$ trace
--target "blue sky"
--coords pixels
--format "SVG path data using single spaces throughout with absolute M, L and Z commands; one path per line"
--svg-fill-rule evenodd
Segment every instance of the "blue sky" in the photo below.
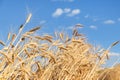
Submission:
M 10 0 L 0 0 L 0 39 L 4 40 L 6 37 L 8 32 L 12 31 L 13 32 L 17 32 L 18 29 L 21 23 L 22 24 L 23 23 L 28 13 L 31 12 L 33 16 L 30 22 L 25 28 L 25 30 L 27 30 L 35 26 L 39 25 L 43 25 L 43 27 L 40 33 L 47 33 L 51 34 L 55 31 L 65 30 L 69 32 L 68 33 L 70 32 L 72 27 L 77 24 L 83 24 L 84 26 L 84 28 L 80 29 L 80 32 L 84 33 L 88 39 L 89 42 L 95 45 L 100 45 L 105 48 L 106 48 L 115 41 L 120 40 L 120 0 Z M 119 54 L 120 52 L 120 45 L 116 45 L 111 51 L 114 53 Z

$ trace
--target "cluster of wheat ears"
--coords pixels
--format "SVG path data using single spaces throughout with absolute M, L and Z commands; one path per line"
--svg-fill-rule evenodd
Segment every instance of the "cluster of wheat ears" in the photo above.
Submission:
M 54 36 L 48 35 L 42 35 L 42 36 L 33 34 L 40 29 L 40 27 L 36 27 L 24 33 L 22 32 L 25 26 L 30 20 L 32 14 L 30 13 L 27 18 L 24 24 L 21 25 L 17 34 L 11 33 L 8 34 L 8 38 L 7 40 L 8 44 L 6 44 L 2 41 L 0 41 L 0 43 L 3 47 L 0 51 L 0 80 L 103 80 L 101 79 L 106 80 L 108 79 L 102 79 L 107 76 L 106 73 L 110 73 L 106 70 L 101 70 L 101 65 L 105 62 L 108 57 L 109 49 L 118 43 L 118 41 L 112 44 L 109 48 L 105 50 L 101 50 L 100 48 L 97 48 L 88 43 L 84 35 L 78 33 L 77 27 L 73 30 L 72 37 L 69 37 L 68 35 L 61 32 L 57 33 L 56 32 Z

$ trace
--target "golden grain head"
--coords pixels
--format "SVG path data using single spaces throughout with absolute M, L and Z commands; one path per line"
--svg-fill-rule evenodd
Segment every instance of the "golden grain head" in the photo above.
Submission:
M 8 33 L 7 40 L 10 40 L 11 33 Z
M 40 40 L 44 40 L 44 38 L 40 36 L 35 36 L 35 38 Z
M 34 32 L 40 29 L 40 27 L 36 27 L 32 29 L 27 32 Z
M 5 43 L 4 42 L 0 40 L 0 44 L 4 46 L 5 46 Z
M 24 26 L 22 23 L 19 28 L 19 31 L 23 31 L 22 30 Z
M 13 33 L 11 42 L 13 42 L 16 37 L 16 34 L 14 34 Z
M 11 45 L 5 45 L 4 41 L 0 41 L 0 44 L 4 46 L 0 51 L 0 79 L 11 80 L 102 80 L 104 76 L 102 75 L 104 74 L 106 70 L 101 70 L 101 67 L 108 57 L 109 50 L 102 51 L 101 50 L 100 55 L 98 51 L 94 51 L 94 49 L 93 45 L 88 43 L 86 39 L 87 38 L 83 38 L 83 35 L 78 32 L 77 28 L 76 27 L 73 31 L 73 37 L 67 36 L 66 37 L 64 33 L 57 34 L 59 33 L 55 33 L 56 37 L 49 35 L 45 35 L 37 36 L 39 35 L 34 35 L 35 32 L 40 29 L 40 27 L 36 27 L 24 33 L 22 33 L 16 38 L 16 34 L 11 35 L 12 39 L 12 40 L 7 42 Z M 118 70 L 118 67 L 113 67 L 117 69 L 114 69 L 115 71 L 110 72 L 105 79 L 106 80 L 119 80 L 118 76 L 120 75 L 119 73 L 120 67 Z M 27 18 L 25 24 L 20 26 L 19 31 L 23 30 L 23 26 L 30 21 L 32 14 L 30 13 Z M 114 43 L 111 45 L 114 46 L 120 42 L 118 41 Z M 116 78 L 117 79 L 109 77 L 108 78 L 109 75 L 113 77 L 115 76 Z M 10 39 L 10 34 L 8 34 L 8 40 Z M 78 26 L 82 26 L 79 24 L 75 25 Z M 18 46 L 15 49 L 14 46 Z M 115 74 L 112 73 L 114 72 Z
M 63 39 L 64 34 L 62 33 L 59 34 L 60 38 L 60 39 L 64 40 Z
M 112 47 L 118 44 L 120 41 L 117 41 L 115 42 L 110 46 Z
M 32 13 L 29 13 L 25 22 L 26 23 L 28 23 L 30 20 L 32 16 Z
M 49 35 L 44 35 L 44 38 L 53 39 L 53 37 Z

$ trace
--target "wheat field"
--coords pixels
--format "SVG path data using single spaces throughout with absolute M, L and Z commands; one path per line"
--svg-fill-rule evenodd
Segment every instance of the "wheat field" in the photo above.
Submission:
M 70 38 L 68 34 L 64 34 L 62 31 L 57 33 L 56 31 L 54 35 L 45 35 L 39 36 L 41 35 L 35 35 L 35 32 L 39 30 L 42 27 L 35 27 L 24 33 L 21 32 L 25 29 L 24 28 L 29 22 L 32 15 L 30 12 L 24 24 L 21 25 L 17 34 L 13 33 L 8 33 L 7 42 L 10 42 L 6 45 L 4 41 L 0 41 L 0 43 L 3 47 L 0 51 L 0 80 L 120 80 L 119 74 L 120 76 L 119 68 L 120 70 L 119 65 L 116 66 L 112 68 L 102 69 L 101 65 L 105 64 L 107 59 L 109 58 L 109 53 L 110 49 L 118 43 L 118 41 L 114 43 L 107 49 L 102 50 L 104 49 L 98 47 L 94 47 L 92 44 L 88 43 L 86 37 L 78 32 L 77 27 L 74 29 L 71 37 Z

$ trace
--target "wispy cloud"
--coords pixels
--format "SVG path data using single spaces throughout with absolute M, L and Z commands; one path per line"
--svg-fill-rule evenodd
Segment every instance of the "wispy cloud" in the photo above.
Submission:
M 71 2 L 75 1 L 73 0 L 67 0 L 65 1 Z
M 85 19 L 89 19 L 88 18 L 92 20 L 94 21 L 92 22 L 95 22 L 99 20 L 96 16 L 91 16 L 88 14 L 84 16 Z
M 80 9 L 75 9 L 71 11 L 72 12 L 67 15 L 68 16 L 72 16 L 70 17 L 80 14 Z
M 118 21 L 120 21 L 120 18 L 118 18 Z
M 40 24 L 45 24 L 46 22 L 46 20 L 42 20 L 41 22 L 40 20 Z
M 54 17 L 58 17 L 62 15 L 64 13 L 63 9 L 59 8 L 57 8 L 55 12 L 54 12 L 52 16 Z
M 115 24 L 115 21 L 113 20 L 108 20 L 104 21 L 104 24 Z
M 95 22 L 99 20 L 96 18 L 93 19 L 94 23 Z
M 89 18 L 89 15 L 88 14 L 83 17 L 85 18 Z
M 53 0 L 51 1 L 58 2 L 58 1 L 61 2 L 74 2 L 76 0 Z
M 97 29 L 97 26 L 93 25 L 88 26 L 92 29 Z
M 69 26 L 66 28 L 72 30 L 74 27 L 75 26 Z
M 58 17 L 64 14 L 71 17 L 76 15 L 80 14 L 80 9 L 74 9 L 72 10 L 71 8 L 67 8 L 61 9 L 63 8 L 57 8 L 53 14 L 51 15 L 54 17 Z

